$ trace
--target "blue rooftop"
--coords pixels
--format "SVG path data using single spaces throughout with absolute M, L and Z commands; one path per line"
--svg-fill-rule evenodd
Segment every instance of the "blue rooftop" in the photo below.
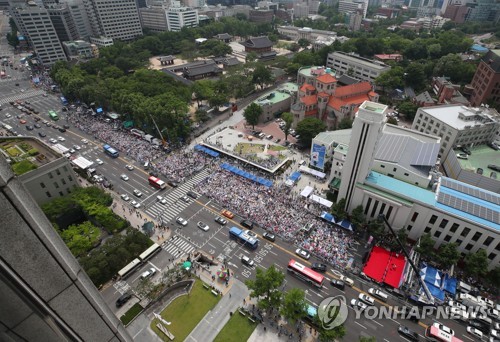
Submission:
M 474 44 L 471 46 L 471 50 L 477 52 L 483 53 L 488 52 L 489 49 L 478 44 Z
M 390 194 L 412 201 L 417 201 L 423 203 L 449 213 L 477 223 L 484 226 L 500 231 L 500 225 L 494 222 L 485 219 L 440 203 L 437 200 L 437 194 L 431 191 L 393 178 L 373 171 L 371 171 L 364 184 L 372 186 Z M 457 198 L 464 201 L 489 209 L 495 212 L 500 212 L 500 206 L 496 204 L 468 194 L 447 187 L 441 184 L 439 191 Z M 467 184 L 462 183 L 466 187 L 472 187 Z

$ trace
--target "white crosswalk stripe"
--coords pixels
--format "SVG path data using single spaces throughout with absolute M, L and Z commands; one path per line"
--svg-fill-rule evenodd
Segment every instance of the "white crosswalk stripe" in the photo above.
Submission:
M 189 191 L 191 191 L 192 186 L 208 176 L 210 172 L 207 170 L 203 170 L 181 185 L 176 188 L 172 190 L 165 196 L 166 204 L 162 204 L 158 202 L 155 203 L 150 207 L 145 210 L 147 214 L 152 217 L 157 218 L 162 217 L 163 222 L 167 222 L 172 220 L 176 218 L 183 210 L 191 204 L 191 201 L 187 203 L 179 199 L 182 197 Z
M 178 236 L 174 236 L 173 238 L 165 242 L 162 246 L 162 247 L 166 252 L 175 257 L 177 257 L 181 255 L 182 254 L 188 254 L 195 250 L 195 246 L 194 246 L 189 242 Z
M 29 89 L 22 93 L 21 93 L 6 97 L 0 99 L 0 104 L 3 104 L 18 100 L 23 100 L 37 96 L 41 95 L 46 92 L 44 90 L 36 89 Z

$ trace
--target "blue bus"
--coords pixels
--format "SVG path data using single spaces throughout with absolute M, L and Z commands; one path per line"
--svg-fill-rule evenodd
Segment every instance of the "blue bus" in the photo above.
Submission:
M 229 237 L 250 248 L 255 250 L 258 246 L 260 241 L 256 238 L 248 234 L 248 231 L 244 231 L 236 227 L 232 227 L 229 231 Z
M 68 104 L 68 103 L 67 99 L 63 96 L 61 96 L 60 99 L 61 102 L 63 106 L 69 105 Z
M 114 158 L 115 158 L 119 156 L 118 150 L 117 152 L 115 149 L 108 145 L 104 145 L 103 148 L 105 153 Z

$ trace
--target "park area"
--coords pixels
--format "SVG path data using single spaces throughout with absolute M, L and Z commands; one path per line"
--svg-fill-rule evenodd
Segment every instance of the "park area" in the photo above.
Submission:
M 247 317 L 240 314 L 237 311 L 230 319 L 219 333 L 213 342 L 230 342 L 247 341 L 250 337 L 257 326 L 257 322 L 251 322 Z
M 163 319 L 172 323 L 166 327 L 174 336 L 176 341 L 184 341 L 191 332 L 211 309 L 213 309 L 218 302 L 220 297 L 213 294 L 210 290 L 203 286 L 203 281 L 196 280 L 189 294 L 175 299 L 161 314 Z M 170 341 L 156 326 L 159 321 L 155 318 L 151 324 L 151 328 L 163 341 Z

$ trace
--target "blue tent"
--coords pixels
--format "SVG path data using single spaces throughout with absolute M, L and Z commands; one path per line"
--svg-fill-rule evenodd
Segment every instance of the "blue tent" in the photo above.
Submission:
M 293 182 L 297 182 L 300 178 L 301 177 L 301 173 L 297 171 L 296 171 L 290 175 L 289 179 L 293 181 Z
M 471 47 L 471 51 L 481 53 L 485 53 L 489 51 L 489 49 L 478 44 L 473 44 Z
M 346 219 L 343 220 L 338 223 L 337 224 L 343 228 L 349 230 L 349 231 L 353 231 L 353 225 Z
M 218 157 L 219 155 L 219 153 L 208 148 L 207 148 L 204 146 L 198 144 L 194 146 L 194 150 L 203 152 L 213 157 Z
M 261 184 L 267 187 L 272 187 L 273 183 L 272 181 L 259 177 L 256 176 L 250 173 L 231 165 L 226 163 L 219 165 L 224 169 L 241 176 L 260 184 Z
M 320 216 L 322 219 L 333 224 L 336 223 L 336 218 L 331 214 L 326 212 L 322 212 Z

